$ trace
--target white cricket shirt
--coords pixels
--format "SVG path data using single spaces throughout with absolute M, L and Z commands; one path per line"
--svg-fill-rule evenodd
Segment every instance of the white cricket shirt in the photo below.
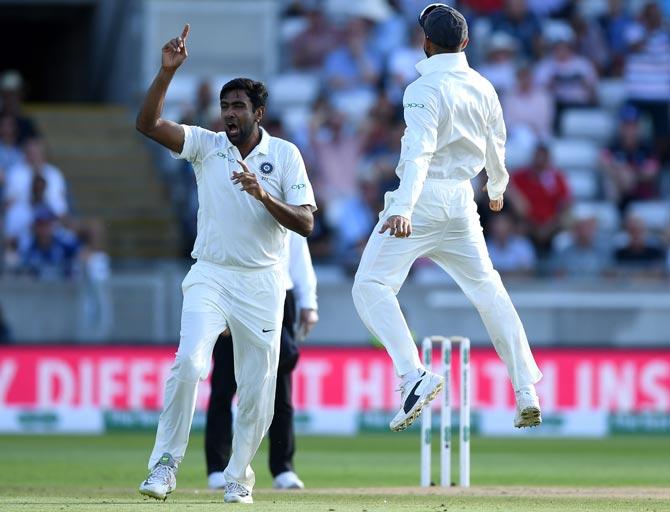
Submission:
M 488 177 L 488 193 L 490 198 L 495 199 L 502 197 L 509 179 L 504 162 L 504 149 L 506 134 L 500 103 L 496 93 L 489 81 L 469 67 L 465 53 L 437 54 L 418 63 L 416 67 L 421 76 L 407 87 L 403 100 L 406 129 L 402 139 L 400 159 L 396 172 L 401 180 L 399 188 L 391 194 L 392 203 L 387 211 L 388 215 L 400 215 L 410 219 L 426 179 L 440 179 L 462 181 L 473 179 L 485 166 Z
M 243 170 L 237 160 L 242 160 L 239 150 L 228 139 L 224 132 L 216 133 L 199 127 L 183 125 L 185 136 L 182 154 L 171 153 L 173 157 L 188 160 L 193 166 L 197 184 L 199 206 L 197 216 L 197 235 L 192 254 L 193 258 L 243 270 L 263 269 L 281 264 L 287 229 L 278 222 L 260 202 L 231 181 L 232 173 Z M 243 161 L 268 193 L 291 205 L 310 205 L 316 209 L 314 196 L 300 152 L 295 145 L 282 139 L 271 136 L 261 128 L 261 141 Z

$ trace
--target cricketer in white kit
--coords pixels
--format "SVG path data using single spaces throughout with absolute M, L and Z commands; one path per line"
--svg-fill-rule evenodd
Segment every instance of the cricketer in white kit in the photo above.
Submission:
M 301 155 L 293 144 L 271 136 L 260 127 L 268 94 L 263 84 L 247 79 L 233 79 L 222 87 L 220 101 L 224 132 L 217 133 L 195 126 L 180 125 L 160 118 L 165 95 L 172 76 L 188 55 L 185 44 L 190 29 L 187 24 L 181 36 L 170 41 L 163 47 L 161 69 L 148 91 L 137 119 L 137 129 L 171 150 L 173 157 L 189 160 L 194 168 L 198 194 L 197 235 L 192 255 L 197 260 L 182 283 L 183 303 L 179 347 L 165 387 L 164 407 L 159 420 L 155 444 L 149 460 L 150 474 L 140 486 L 141 494 L 164 500 L 176 485 L 176 472 L 186 450 L 195 406 L 198 381 L 207 376 L 216 339 L 226 328 L 232 332 L 235 376 L 238 387 L 238 412 L 235 423 L 231 458 L 224 472 L 226 481 L 224 501 L 250 503 L 255 479 L 250 464 L 272 420 L 285 290 L 282 261 L 287 228 L 307 237 L 313 226 L 314 196 Z
M 469 66 L 463 50 L 468 42 L 467 22 L 457 10 L 443 4 L 431 4 L 420 14 L 419 21 L 425 32 L 424 49 L 428 58 L 415 65 L 421 76 L 407 87 L 403 100 L 406 125 L 397 172 L 401 180 L 398 189 L 386 195 L 384 209 L 364 251 L 355 279 L 353 298 L 360 317 L 371 332 L 384 344 L 402 381 L 401 390 L 401 408 L 390 424 L 391 429 L 397 431 L 406 429 L 443 387 L 443 378 L 424 368 L 396 297 L 414 261 L 420 257 L 428 257 L 447 271 L 478 310 L 498 354 L 506 365 L 517 399 L 516 427 L 536 426 L 541 422 L 539 403 L 533 386 L 542 376 L 534 360 L 520 319 L 488 255 L 470 180 L 485 167 L 488 178 L 487 188 L 492 211 L 501 211 L 508 178 L 504 163 L 505 128 L 500 103 L 492 85 Z

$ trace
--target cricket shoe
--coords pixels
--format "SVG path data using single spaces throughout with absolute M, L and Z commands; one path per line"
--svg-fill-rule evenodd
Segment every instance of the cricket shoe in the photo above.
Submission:
M 390 423 L 390 429 L 393 431 L 401 431 L 407 429 L 420 415 L 424 407 L 437 397 L 438 393 L 443 389 L 444 383 L 444 378 L 427 370 L 422 370 L 422 374 L 413 379 L 403 382 L 400 387 L 402 407 Z
M 517 406 L 514 421 L 514 427 L 519 428 L 539 426 L 542 422 L 540 406 L 538 397 L 533 386 L 527 386 L 515 392 Z
M 224 497 L 224 503 L 238 503 L 253 504 L 253 499 L 251 493 L 246 487 L 238 483 L 239 482 L 226 482 L 224 489 L 225 490 Z
M 216 490 L 220 490 L 225 488 L 226 481 L 225 476 L 223 471 L 219 471 L 217 472 L 213 472 L 208 475 L 208 485 L 209 489 Z
M 279 474 L 274 478 L 273 485 L 274 489 L 304 489 L 304 483 L 301 481 L 296 473 L 292 471 L 286 471 Z
M 140 494 L 151 497 L 156 499 L 165 501 L 168 495 L 173 492 L 176 487 L 176 481 L 177 463 L 170 453 L 164 453 L 151 470 L 145 481 L 140 484 L 139 489 Z

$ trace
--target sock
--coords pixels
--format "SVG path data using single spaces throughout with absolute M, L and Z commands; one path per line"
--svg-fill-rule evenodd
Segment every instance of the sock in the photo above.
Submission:
M 529 385 L 521 386 L 516 391 L 516 393 L 521 393 L 525 391 L 529 392 L 531 394 L 536 394 L 535 387 L 534 385 L 530 384 Z

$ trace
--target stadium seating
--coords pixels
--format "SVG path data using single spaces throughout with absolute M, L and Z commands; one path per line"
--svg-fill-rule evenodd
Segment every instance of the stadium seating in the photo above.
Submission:
M 598 172 L 591 168 L 569 168 L 565 172 L 570 188 L 572 196 L 576 199 L 585 200 L 591 200 L 597 197 L 599 191 Z
M 620 228 L 620 216 L 618 210 L 612 203 L 604 201 L 576 201 L 572 208 L 572 215 L 576 218 L 584 218 L 593 217 L 598 219 L 598 225 L 600 230 L 609 233 L 614 233 Z
M 637 201 L 629 205 L 627 212 L 643 219 L 648 228 L 655 231 L 666 231 L 670 225 L 670 202 L 658 200 L 660 201 Z
M 601 145 L 607 144 L 615 133 L 616 123 L 613 114 L 603 109 L 569 109 L 564 112 L 561 118 L 561 132 L 564 137 L 569 138 L 583 138 L 591 140 Z
M 554 164 L 559 168 L 563 170 L 578 168 L 596 168 L 598 163 L 599 155 L 599 148 L 597 144 L 591 141 L 583 139 L 567 138 L 560 138 L 554 140 L 550 145 L 551 152 Z
M 626 97 L 626 89 L 623 80 L 619 79 L 601 79 L 598 84 L 598 89 L 597 91 L 599 104 L 604 108 L 614 111 L 620 108 L 625 101 Z

